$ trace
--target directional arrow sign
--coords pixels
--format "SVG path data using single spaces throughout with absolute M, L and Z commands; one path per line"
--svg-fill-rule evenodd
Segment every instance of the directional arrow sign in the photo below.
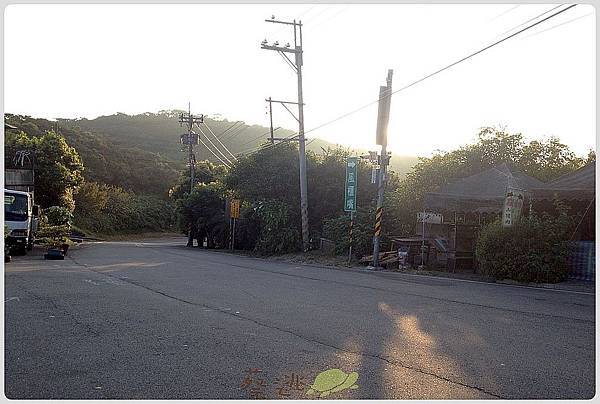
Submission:
M 345 191 L 344 202 L 344 210 L 351 212 L 356 212 L 357 178 L 357 157 L 347 157 L 346 172 Z

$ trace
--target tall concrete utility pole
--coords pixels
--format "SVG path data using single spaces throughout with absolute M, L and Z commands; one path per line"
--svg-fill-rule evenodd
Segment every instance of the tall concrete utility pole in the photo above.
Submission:
M 303 251 L 308 251 L 309 245 L 308 211 L 307 188 L 304 124 L 302 77 L 303 54 L 302 43 L 302 25 L 301 21 L 296 22 L 278 21 L 273 17 L 264 21 L 268 22 L 293 26 L 294 32 L 294 45 L 293 50 L 288 42 L 283 46 L 279 46 L 278 40 L 269 46 L 266 39 L 261 44 L 261 48 L 264 49 L 277 51 L 297 74 L 298 88 L 298 116 L 296 119 L 299 124 L 298 136 L 299 146 L 300 195 L 301 199 L 302 238 L 303 242 Z M 286 53 L 294 53 L 294 61 L 290 60 Z M 290 102 L 280 103 L 287 109 L 285 104 Z
M 373 241 L 373 267 L 378 270 L 379 264 L 379 258 L 380 242 L 382 219 L 382 210 L 386 177 L 387 167 L 389 160 L 386 148 L 387 146 L 387 130 L 389 119 L 389 114 L 391 101 L 392 85 L 392 80 L 393 70 L 389 69 L 387 75 L 386 86 L 380 86 L 378 113 L 376 139 L 376 143 L 381 146 L 381 154 L 379 160 L 380 168 L 377 181 L 378 185 L 377 205 L 376 216 L 375 229 Z
M 273 125 L 272 106 L 272 100 L 270 96 L 267 100 L 267 102 L 269 103 L 269 107 L 270 127 L 270 140 L 271 144 L 274 144 L 274 132 Z
M 203 123 L 203 115 L 195 116 L 191 114 L 191 107 L 188 103 L 188 113 L 180 113 L 179 120 L 180 126 L 186 125 L 188 130 L 187 137 L 182 135 L 181 141 L 184 145 L 188 144 L 188 161 L 190 168 L 190 193 L 192 192 L 195 181 L 195 157 L 193 147 L 197 142 L 198 137 L 193 133 L 192 129 L 194 124 L 199 124 Z M 187 246 L 193 246 L 193 226 L 190 226 Z

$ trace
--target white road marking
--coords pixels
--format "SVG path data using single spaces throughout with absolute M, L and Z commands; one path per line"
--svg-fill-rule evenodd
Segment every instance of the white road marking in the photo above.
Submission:
M 20 301 L 20 298 L 15 296 L 16 297 L 10 297 L 6 299 L 5 298 L 5 303 L 13 300 Z

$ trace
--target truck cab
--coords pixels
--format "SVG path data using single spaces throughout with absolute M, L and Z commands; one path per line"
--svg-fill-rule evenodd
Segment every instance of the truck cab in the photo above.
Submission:
M 27 250 L 32 250 L 38 226 L 39 207 L 33 204 L 33 198 L 32 194 L 28 192 L 5 189 L 4 192 L 5 210 L 4 223 L 8 228 L 8 237 L 6 242 L 12 252 L 19 254 L 25 254 Z

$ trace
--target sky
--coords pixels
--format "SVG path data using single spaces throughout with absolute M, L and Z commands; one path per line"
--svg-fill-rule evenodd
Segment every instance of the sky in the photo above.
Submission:
M 393 70 L 393 90 L 397 90 L 518 30 L 533 18 L 557 6 L 553 4 L 304 4 L 126 4 L 32 4 L 8 5 L 4 17 L 4 111 L 46 118 L 90 118 L 119 112 L 132 114 L 170 109 L 186 109 L 190 102 L 192 112 L 269 126 L 266 98 L 297 101 L 297 81 L 295 73 L 276 52 L 260 49 L 261 40 L 285 42 L 294 40 L 290 26 L 264 22 L 273 15 L 280 20 L 303 20 L 305 128 L 308 136 L 375 151 L 376 103 L 317 130 L 312 129 L 376 100 L 389 68 Z M 480 127 L 501 126 L 512 132 L 520 132 L 529 140 L 556 136 L 581 156 L 596 147 L 595 122 L 596 100 L 595 11 L 592 5 L 579 5 L 460 64 L 395 94 L 391 101 L 388 147 L 394 154 L 428 156 L 438 150 L 451 150 L 475 140 Z M 274 125 L 297 130 L 297 122 L 281 106 L 274 104 Z

